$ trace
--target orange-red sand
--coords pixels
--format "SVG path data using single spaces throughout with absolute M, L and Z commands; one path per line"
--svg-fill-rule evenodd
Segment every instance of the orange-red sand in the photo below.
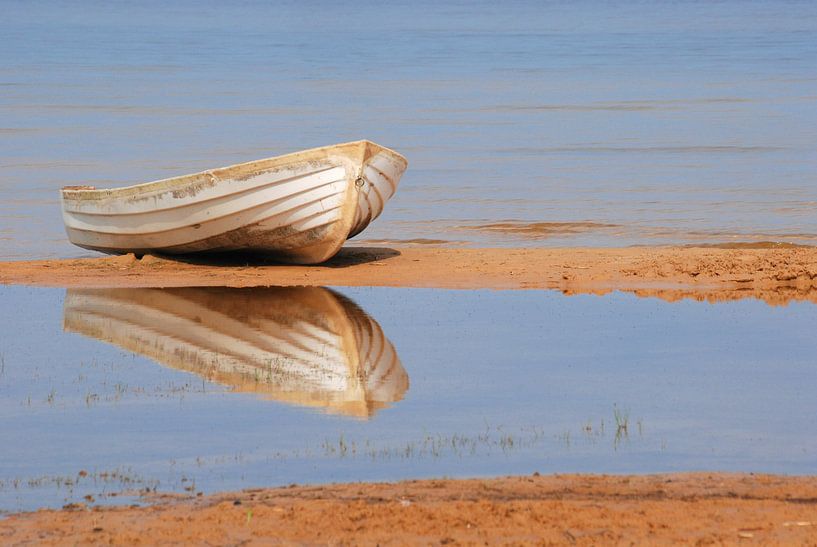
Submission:
M 657 476 L 544 476 L 489 479 L 412 481 L 394 484 L 353 484 L 248 491 L 186 500 L 165 500 L 144 508 L 72 508 L 15 515 L 0 521 L 0 544 L 277 544 L 281 543 L 336 544 L 481 544 L 502 542 L 516 544 L 729 544 L 744 543 L 817 545 L 817 478 L 719 474 L 685 474 Z M 718 248 L 646 247 L 615 249 L 537 249 L 347 248 L 327 265 L 306 267 L 278 265 L 250 259 L 179 261 L 147 256 L 140 260 L 132 256 L 0 263 L 0 283 L 79 287 L 316 285 L 518 289 L 557 289 L 569 294 L 621 290 L 671 300 L 686 298 L 714 301 L 754 297 L 775 305 L 797 300 L 817 302 L 817 247 Z
M 232 258 L 219 261 L 179 261 L 147 256 L 139 260 L 132 255 L 83 259 L 0 262 L 0 283 L 84 287 L 188 286 L 220 285 L 231 286 L 293 285 L 431 287 L 437 288 L 550 289 L 578 292 L 594 292 L 618 289 L 647 292 L 670 299 L 688 296 L 713 299 L 754 297 L 777 303 L 793 299 L 817 301 L 817 247 L 725 248 L 649 247 L 617 248 L 516 249 L 383 248 L 354 247 L 345 249 L 330 262 L 320 266 L 297 266 L 274 264 L 252 259 Z
M 653 544 L 676 543 L 706 545 L 748 543 L 798 545 L 817 544 L 817 478 L 719 474 L 682 474 L 642 476 L 529 476 L 490 479 L 413 481 L 390 484 L 356 484 L 250 490 L 179 501 L 165 501 L 149 507 L 93 509 L 79 507 L 58 511 L 47 510 L 17 515 L 0 521 L 0 544 L 83 545 L 87 544 L 128 545 L 182 544 L 187 545 L 347 544 L 562 544 L 566 545 Z

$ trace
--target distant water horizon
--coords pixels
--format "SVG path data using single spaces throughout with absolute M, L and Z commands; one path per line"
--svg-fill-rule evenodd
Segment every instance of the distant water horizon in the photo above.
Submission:
M 349 244 L 492 246 L 592 246 L 817 243 L 817 3 L 803 1 L 643 2 L 388 3 L 236 2 L 116 3 L 6 0 L 0 30 L 0 260 L 94 256 L 68 243 L 63 231 L 58 190 L 65 185 L 124 186 L 363 137 L 400 151 L 411 165 L 383 215 Z

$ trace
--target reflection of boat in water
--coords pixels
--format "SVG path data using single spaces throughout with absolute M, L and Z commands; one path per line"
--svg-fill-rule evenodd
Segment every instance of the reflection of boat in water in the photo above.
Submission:
M 167 366 L 195 373 L 211 381 L 230 386 L 236 391 L 257 393 L 284 402 L 324 408 L 328 411 L 363 417 L 371 416 L 376 410 L 401 399 L 408 387 L 408 377 L 393 347 L 376 321 L 349 299 L 328 289 L 315 287 L 271 288 L 217 288 L 137 289 L 68 289 L 65 299 L 64 329 L 99 339 L 151 358 Z

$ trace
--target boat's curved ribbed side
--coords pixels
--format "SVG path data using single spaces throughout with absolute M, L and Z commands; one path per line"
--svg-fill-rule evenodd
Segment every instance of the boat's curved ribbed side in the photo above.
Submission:
M 364 164 L 361 175 L 362 183 L 358 182 L 357 208 L 348 238 L 353 237 L 362 231 L 375 219 L 382 213 L 386 203 L 396 192 L 401 177 L 407 167 L 405 159 L 389 150 L 381 149 L 373 154 L 371 158 Z
M 64 187 L 62 195 L 64 221 L 69 240 L 78 246 L 110 253 L 134 252 L 140 254 L 151 252 L 177 254 L 208 252 L 247 251 L 272 253 L 285 260 L 304 263 L 322 262 L 335 254 L 346 239 L 358 233 L 382 212 L 386 202 L 393 195 L 407 163 L 402 156 L 368 141 L 358 141 L 209 171 L 120 189 L 100 190 L 83 187 Z
M 149 357 L 164 365 L 191 372 L 239 391 L 255 392 L 283 402 L 321 407 L 328 411 L 367 417 L 379 408 L 400 400 L 408 387 L 408 378 L 393 347 L 375 321 L 348 299 L 322 288 L 272 288 L 258 289 L 185 288 L 175 289 L 68 289 L 65 300 L 64 329 L 99 339 Z
M 294 174 L 289 170 L 263 172 L 245 180 L 225 179 L 193 196 L 171 191 L 146 199 L 133 200 L 133 210 L 124 210 L 118 199 L 106 200 L 94 207 L 67 201 L 64 214 L 66 229 L 71 242 L 83 247 L 114 252 L 124 249 L 133 252 L 160 252 L 175 254 L 206 251 L 219 252 L 238 250 L 279 251 L 297 247 L 321 239 L 320 229 L 326 230 L 334 224 L 343 221 L 344 206 L 351 195 L 349 169 L 341 165 L 319 163 L 311 171 Z M 148 202 L 161 203 L 161 208 L 146 207 Z

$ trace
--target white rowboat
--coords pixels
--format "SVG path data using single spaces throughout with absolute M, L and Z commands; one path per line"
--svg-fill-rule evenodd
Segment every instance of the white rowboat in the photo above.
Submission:
M 316 287 L 224 288 L 146 289 L 68 289 L 64 302 L 64 328 L 143 355 L 165 366 L 193 373 L 238 392 L 246 392 L 285 403 L 319 408 L 329 412 L 364 418 L 401 399 L 409 386 L 409 379 L 394 348 L 377 322 L 349 299 L 328 289 Z
M 400 179 L 407 166 L 407 160 L 401 154 L 364 140 L 303 151 L 295 153 L 117 189 L 98 189 L 88 186 L 69 186 L 61 189 L 63 216 L 69 241 L 81 247 L 112 254 L 136 253 L 184 254 L 241 251 L 269 254 L 282 261 L 306 264 L 323 262 L 336 254 L 346 240 L 359 233 L 383 211 L 386 203 L 395 193 Z

